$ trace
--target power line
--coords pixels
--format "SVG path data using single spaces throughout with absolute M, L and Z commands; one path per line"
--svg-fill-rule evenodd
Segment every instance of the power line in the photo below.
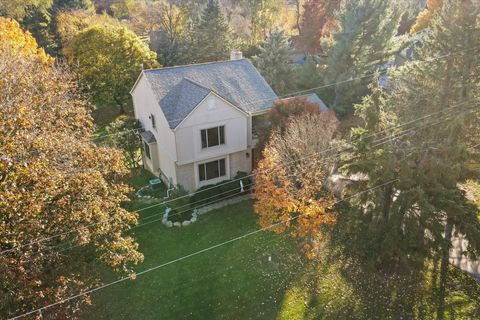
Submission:
M 307 89 L 295 91 L 272 99 L 272 98 L 259 99 L 242 104 L 239 104 L 238 107 L 243 107 L 251 105 L 259 102 L 270 101 L 274 102 L 275 100 L 279 100 L 285 98 L 289 98 L 295 95 L 297 95 L 334 86 L 373 77 L 376 73 L 370 73 L 372 74 L 367 74 L 357 77 L 331 83 L 314 87 Z M 425 60 L 419 60 L 419 62 L 432 62 L 436 60 L 443 59 L 457 54 L 458 53 L 466 52 L 478 49 L 480 48 L 480 46 L 458 50 L 454 52 L 437 57 L 433 57 Z M 121 130 L 120 132 L 99 136 L 94 139 L 118 134 L 122 134 Z M 388 69 L 380 71 L 379 70 L 379 74 L 383 74 L 388 73 Z M 183 120 L 183 117 L 178 119 L 170 120 L 170 122 L 175 122 Z M 144 130 L 142 129 L 129 129 L 122 132 L 126 132 L 134 130 Z
M 256 172 L 240 178 L 226 181 L 217 185 L 194 192 L 169 200 L 133 211 L 138 213 L 139 212 L 163 205 L 187 197 L 216 188 L 223 185 L 237 181 L 263 173 L 264 172 Z M 71 230 L 37 240 L 31 242 L 14 248 L 4 250 L 0 252 L 1 254 L 17 250 L 27 246 L 46 241 L 62 236 L 70 234 L 70 233 L 94 226 L 106 221 L 97 222 Z M 388 128 L 359 139 L 358 141 L 361 141 L 391 130 L 397 129 L 405 126 L 431 117 L 438 114 L 443 114 L 446 110 L 442 110 L 408 122 L 403 124 Z M 310 157 L 320 155 L 330 151 L 335 151 L 338 153 L 346 152 L 352 149 L 349 147 L 339 151 L 334 147 L 311 154 L 305 157 L 290 161 L 278 166 L 278 167 L 285 166 L 310 158 Z M 456 108 L 467 103 L 472 102 L 472 100 L 453 105 L 457 107 L 450 106 L 447 110 Z M 408 130 L 415 129 L 415 127 Z M 379 140 L 386 139 L 387 138 L 383 138 Z M 269 170 L 265 170 L 266 173 Z
M 135 274 L 135 277 L 137 277 L 153 271 L 181 261 L 201 254 L 240 240 L 264 231 L 269 230 L 285 223 L 293 221 L 306 214 L 301 214 L 294 217 L 270 225 L 228 240 L 206 248 L 195 252 L 170 261 L 144 270 Z M 92 293 L 122 282 L 132 279 L 132 275 L 128 277 L 124 277 L 117 280 L 80 293 L 48 305 L 23 314 L 11 318 L 8 320 L 15 320 L 50 308 Z M 333 203 L 330 205 L 333 206 L 365 193 L 388 185 L 398 180 L 397 178 L 388 182 L 367 189 Z
M 453 113 L 453 117 L 466 112 L 464 111 L 460 113 L 451 112 L 446 114 L 442 114 L 442 117 L 446 117 L 444 119 L 434 123 L 433 122 L 414 127 L 403 131 L 394 136 L 379 139 L 373 142 L 372 148 L 375 148 L 381 145 L 398 140 L 404 136 L 409 135 L 413 131 L 421 129 L 428 126 L 433 126 L 443 122 L 452 118 Z M 340 156 L 340 153 L 350 151 L 350 148 L 345 148 L 347 149 L 342 150 L 335 154 L 331 155 L 321 160 L 325 161 L 327 159 Z M 71 249 L 77 247 L 83 246 L 85 244 L 77 244 L 79 245 L 74 245 L 55 252 L 50 253 L 49 255 L 66 251 Z M 162 220 L 162 218 L 143 223 L 130 228 L 130 230 L 158 221 Z M 230 191 L 226 191 L 204 199 L 201 199 L 193 203 L 193 204 L 197 203 L 213 198 Z M 201 207 L 218 202 L 231 197 L 235 196 L 235 194 L 220 199 L 211 201 Z M 143 221 L 164 214 L 162 213 L 158 213 L 147 217 Z M 175 216 L 192 210 L 188 209 L 183 211 L 170 215 L 170 217 Z M 187 204 L 178 208 L 180 208 L 193 205 L 191 204 Z M 54 249 L 60 246 L 58 246 L 48 249 Z M 253 185 L 253 183 L 248 185 L 248 186 Z M 172 199 L 173 202 L 177 199 Z

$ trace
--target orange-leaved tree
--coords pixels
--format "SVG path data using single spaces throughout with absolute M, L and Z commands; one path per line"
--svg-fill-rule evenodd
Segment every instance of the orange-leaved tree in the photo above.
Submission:
M 298 39 L 299 44 L 305 52 L 312 55 L 320 53 L 321 49 L 321 38 L 329 35 L 330 30 L 335 26 L 335 12 L 339 9 L 341 1 L 339 0 L 306 0 L 303 6 L 304 10 L 300 25 L 300 35 Z
M 263 121 L 258 121 L 255 129 L 258 135 L 259 140 L 256 146 L 256 150 L 260 153 L 264 149 L 270 138 L 272 131 L 276 130 L 283 132 L 291 118 L 304 114 L 317 114 L 321 112 L 320 107 L 317 103 L 311 102 L 303 97 L 292 97 L 294 98 L 289 98 L 278 100 L 274 102 L 274 108 L 270 109 L 267 114 L 259 117 L 263 117 Z
M 443 0 L 427 0 L 427 8 L 421 12 L 417 18 L 416 22 L 412 27 L 411 32 L 414 33 L 422 30 L 428 27 L 435 14 L 439 11 L 440 11 L 443 5 Z
M 255 205 L 255 212 L 259 215 L 258 224 L 263 227 L 272 227 L 273 231 L 281 233 L 288 229 L 294 237 L 305 240 L 305 248 L 309 257 L 315 256 L 316 245 L 322 240 L 322 227 L 332 225 L 336 220 L 334 208 L 335 197 L 327 188 L 328 177 L 334 164 L 333 152 L 324 152 L 332 146 L 336 133 L 338 122 L 333 112 L 322 112 L 324 113 L 304 114 L 291 118 L 283 131 L 275 129 L 264 151 L 263 158 L 258 165 L 254 191 Z
M 122 153 L 118 150 L 96 146 L 92 141 L 93 123 L 90 114 L 90 106 L 81 94 L 74 76 L 66 69 L 53 63 L 52 59 L 39 49 L 31 36 L 22 32 L 15 21 L 0 18 L 0 263 L 0 318 L 5 319 L 35 309 L 76 294 L 98 283 L 98 264 L 108 265 L 116 270 L 130 273 L 133 264 L 140 262 L 143 258 L 133 238 L 124 233 L 137 222 L 137 215 L 121 208 L 120 204 L 127 199 L 128 187 L 122 183 L 125 173 Z M 82 302 L 88 302 L 88 297 L 58 305 L 33 316 L 61 319 L 73 318 Z

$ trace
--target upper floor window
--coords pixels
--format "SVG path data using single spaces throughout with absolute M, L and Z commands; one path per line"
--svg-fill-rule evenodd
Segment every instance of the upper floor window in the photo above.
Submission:
M 202 148 L 206 148 L 215 146 L 223 144 L 225 144 L 225 126 L 218 126 L 220 127 L 216 127 L 207 129 L 203 129 L 201 130 L 201 134 Z
M 156 128 L 155 118 L 153 114 L 150 114 L 151 124 L 153 128 Z

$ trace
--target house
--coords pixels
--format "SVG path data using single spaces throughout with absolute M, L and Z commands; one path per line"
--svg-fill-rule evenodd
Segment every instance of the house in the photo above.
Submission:
M 241 58 L 238 52 L 233 52 L 231 60 L 216 62 L 146 70 L 142 71 L 131 91 L 134 107 L 135 116 L 141 123 L 145 131 L 142 134 L 144 167 L 170 185 L 181 185 L 188 191 L 193 191 L 200 187 L 233 178 L 237 172 L 251 172 L 257 157 L 255 147 L 256 142 L 255 129 L 256 120 L 266 113 L 278 97 L 249 60 Z M 308 97 L 313 100 L 319 97 Z

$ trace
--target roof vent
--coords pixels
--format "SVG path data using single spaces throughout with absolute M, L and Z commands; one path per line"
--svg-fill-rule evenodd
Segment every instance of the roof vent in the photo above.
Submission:
M 243 59 L 243 55 L 241 51 L 233 50 L 230 55 L 230 60 L 238 60 Z

